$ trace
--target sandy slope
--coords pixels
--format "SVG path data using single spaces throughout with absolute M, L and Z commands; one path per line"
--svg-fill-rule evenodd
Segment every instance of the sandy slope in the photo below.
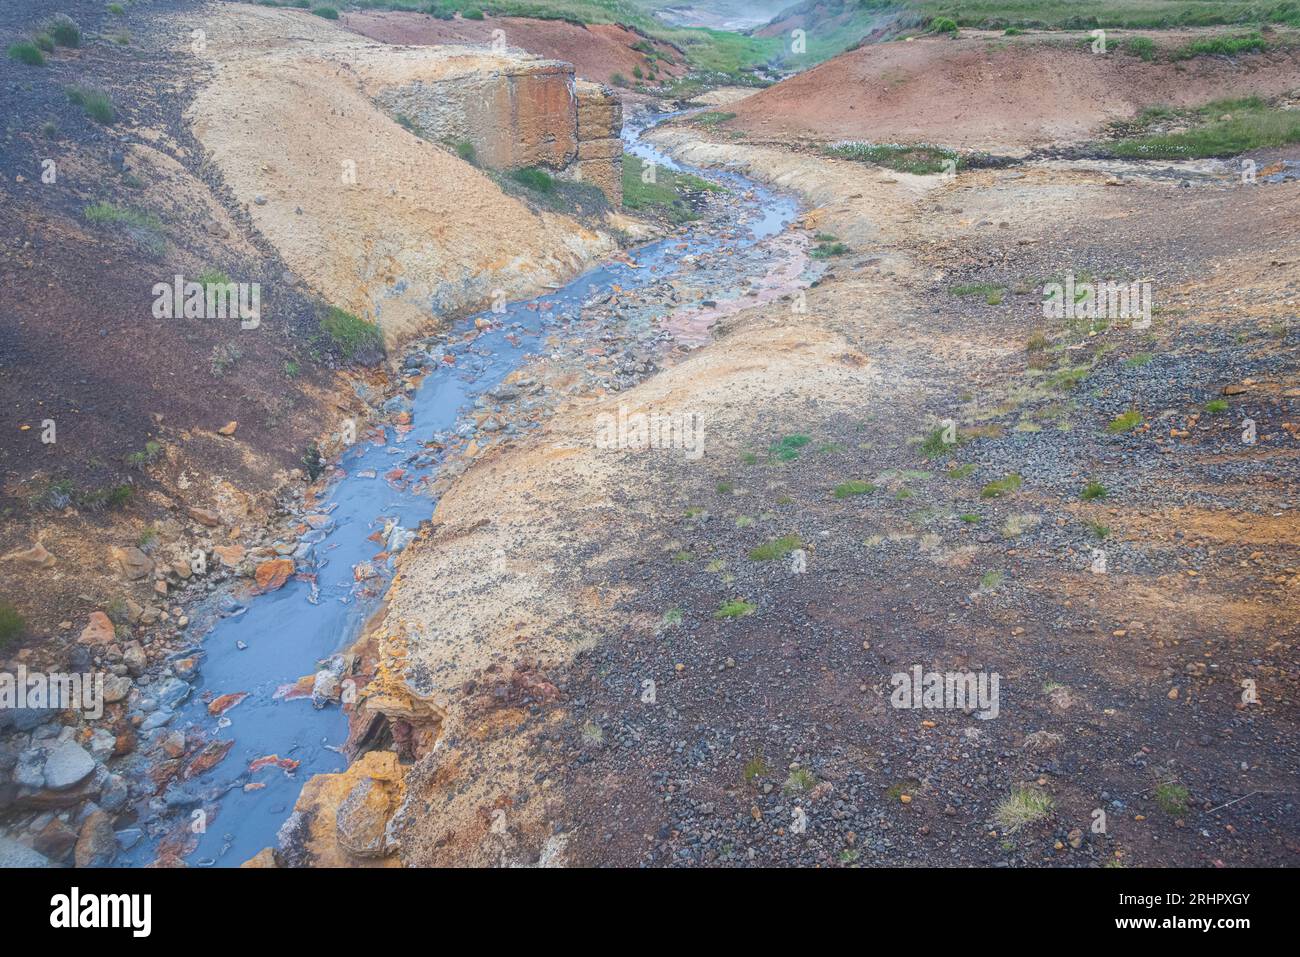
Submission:
M 197 95 L 190 113 L 195 134 L 253 221 L 292 267 L 330 302 L 378 322 L 391 343 L 411 337 L 439 316 L 481 305 L 499 288 L 510 299 L 569 275 L 613 246 L 612 240 L 560 215 L 532 212 L 524 203 L 508 197 L 478 169 L 403 129 L 374 105 L 368 94 L 387 85 L 440 76 L 476 64 L 488 69 L 508 61 L 464 48 L 396 48 L 363 40 L 309 14 L 241 5 L 222 5 L 208 41 L 215 65 L 212 81 Z M 347 171 L 355 171 L 355 183 L 344 180 Z
M 1109 55 L 1094 55 L 1074 39 L 1044 39 L 1039 36 L 934 38 L 866 45 L 766 89 L 731 108 L 738 116 L 725 127 L 762 137 L 889 142 L 930 142 L 965 148 L 1002 149 L 1084 140 L 1106 121 L 1130 116 L 1153 104 L 1187 106 L 1232 96 L 1281 94 L 1300 86 L 1300 50 L 1276 51 L 1236 58 L 1204 57 L 1177 63 L 1144 61 L 1119 51 L 1122 34 L 1111 34 Z

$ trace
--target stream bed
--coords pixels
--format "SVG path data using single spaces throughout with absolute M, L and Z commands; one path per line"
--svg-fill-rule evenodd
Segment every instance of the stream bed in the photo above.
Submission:
M 465 439 L 476 427 L 468 414 L 524 362 L 548 352 L 547 342 L 558 330 L 581 331 L 584 309 L 616 292 L 646 290 L 689 267 L 694 288 L 708 288 L 707 299 L 639 302 L 642 322 L 678 329 L 658 334 L 690 347 L 700 344 L 716 317 L 774 298 L 797 283 L 806 258 L 806 238 L 788 231 L 800 212 L 796 201 L 733 173 L 685 169 L 728 189 L 724 212 L 690 223 L 684 232 L 640 246 L 544 295 L 464 319 L 443 335 L 412 345 L 403 367 L 423 373 L 418 389 L 385 402 L 385 412 L 409 412 L 410 426 L 371 428 L 339 458 L 319 506 L 303 515 L 310 528 L 293 552 L 298 572 L 279 590 L 244 598 L 227 593 L 206 610 L 212 623 L 199 644 L 175 657 L 198 654 L 202 667 L 192 683 L 171 677 L 150 688 L 154 700 L 140 732 L 150 742 L 175 729 L 204 742 L 213 763 L 186 780 L 181 775 L 139 809 L 142 838 L 117 859 L 126 866 L 148 864 L 187 833 L 180 856 L 192 866 L 237 866 L 276 841 L 304 783 L 313 775 L 342 771 L 348 763 L 341 749 L 348 736 L 347 716 L 335 702 L 318 709 L 298 685 L 300 677 L 319 672 L 357 640 L 388 587 L 398 557 L 419 524 L 431 518 L 437 502 L 430 488 L 452 438 Z M 683 168 L 642 140 L 644 131 L 671 115 L 629 121 L 624 129 L 625 150 L 670 171 Z M 510 424 L 504 434 L 511 437 L 525 430 Z M 770 264 L 774 257 L 788 264 L 779 270 Z

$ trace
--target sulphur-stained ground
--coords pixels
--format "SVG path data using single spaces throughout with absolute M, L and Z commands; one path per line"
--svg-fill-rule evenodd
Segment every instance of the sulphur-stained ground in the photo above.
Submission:
M 391 597 L 386 626 L 401 637 L 406 676 L 443 715 L 437 747 L 414 763 L 395 829 L 406 864 L 849 865 L 1219 866 L 1296 864 L 1298 845 L 1295 651 L 1300 592 L 1295 514 L 1300 244 L 1294 226 L 1300 183 L 1242 185 L 1231 169 L 1211 164 L 1041 163 L 923 178 L 781 149 L 705 141 L 687 128 L 651 136 L 690 163 L 729 167 L 799 192 L 813 208 L 802 225 L 839 250 L 807 296 L 738 314 L 713 329 L 714 340 L 630 391 L 560 413 L 535 441 L 476 461 L 441 500 L 431 533 L 412 547 Z M 1044 318 L 1043 287 L 1066 276 L 1150 282 L 1152 317 L 1103 322 Z M 598 449 L 597 415 L 626 411 L 700 416 L 706 452 Z M 998 676 L 996 708 L 896 708 L 893 676 L 915 670 Z

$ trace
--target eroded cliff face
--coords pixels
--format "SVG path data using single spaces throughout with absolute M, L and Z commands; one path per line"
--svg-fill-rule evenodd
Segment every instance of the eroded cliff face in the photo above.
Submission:
M 406 119 L 427 138 L 446 143 L 472 145 L 476 162 L 493 169 L 506 170 L 535 166 L 547 168 L 564 178 L 591 183 L 599 187 L 613 206 L 621 206 L 622 107 L 620 98 L 607 86 L 575 79 L 573 65 L 553 60 L 501 57 L 499 61 L 461 58 L 454 66 L 432 77 L 423 65 L 419 69 L 423 75 L 394 82 L 392 75 L 375 79 L 378 86 L 374 99 L 393 115 Z
M 358 39 L 320 20 L 286 11 L 237 6 L 211 24 L 205 43 L 213 64 L 212 79 L 188 112 L 194 133 L 257 228 L 326 301 L 377 323 L 392 347 L 427 329 L 438 316 L 481 308 L 498 295 L 511 300 L 568 277 L 616 247 L 612 238 L 561 214 L 535 210 L 504 193 L 482 170 L 398 124 L 399 112 L 436 133 L 465 138 L 483 150 L 488 165 L 547 165 L 563 171 L 579 156 L 578 103 L 570 66 L 525 56 L 454 47 L 392 47 Z
M 577 157 L 577 138 L 573 67 L 550 60 L 524 61 L 487 65 L 480 61 L 464 61 L 462 68 L 435 78 L 419 79 L 379 91 L 376 100 L 393 114 L 410 118 L 429 138 L 452 143 L 468 142 L 474 146 L 476 160 L 497 170 L 539 165 L 563 170 Z

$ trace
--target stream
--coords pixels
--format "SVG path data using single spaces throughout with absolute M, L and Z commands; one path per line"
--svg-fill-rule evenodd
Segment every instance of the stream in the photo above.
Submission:
M 140 812 L 142 838 L 117 859 L 126 866 L 149 864 L 182 827 L 198 841 L 183 857 L 192 866 L 237 866 L 271 845 L 311 775 L 343 771 L 347 763 L 341 749 L 349 734 L 345 712 L 335 702 L 316 709 L 310 696 L 286 691 L 354 644 L 388 588 L 399 553 L 420 523 L 431 518 L 437 502 L 428 490 L 442 462 L 444 438 L 472 434 L 475 403 L 528 359 L 548 352 L 545 341 L 558 331 L 583 321 L 583 307 L 612 293 L 643 289 L 690 268 L 693 286 L 707 290 L 707 300 L 658 303 L 642 309 L 647 323 L 678 314 L 695 332 L 683 340 L 694 346 L 712 318 L 779 294 L 765 241 L 780 242 L 788 262 L 782 283 L 807 260 L 788 255 L 795 238 L 784 234 L 800 212 L 797 202 L 734 173 L 685 169 L 732 191 L 723 220 L 703 218 L 680 233 L 628 251 L 626 259 L 595 267 L 557 290 L 459 321 L 445 334 L 412 345 L 405 367 L 425 373 L 413 396 L 390 399 L 384 408 L 410 412 L 411 427 L 371 429 L 343 453 L 294 553 L 298 574 L 276 591 L 249 597 L 227 594 L 206 611 L 212 623 L 200 643 L 173 656 L 201 655 L 201 672 L 191 684 L 173 677 L 148 687 L 154 708 L 146 714 L 141 736 L 151 741 L 177 728 L 207 743 L 216 764 L 186 780 L 180 774 Z M 684 169 L 642 139 L 644 131 L 676 114 L 629 120 L 623 132 L 626 151 L 669 170 Z M 209 712 L 213 699 L 246 695 L 218 716 Z M 470 339 L 480 316 L 492 325 Z

